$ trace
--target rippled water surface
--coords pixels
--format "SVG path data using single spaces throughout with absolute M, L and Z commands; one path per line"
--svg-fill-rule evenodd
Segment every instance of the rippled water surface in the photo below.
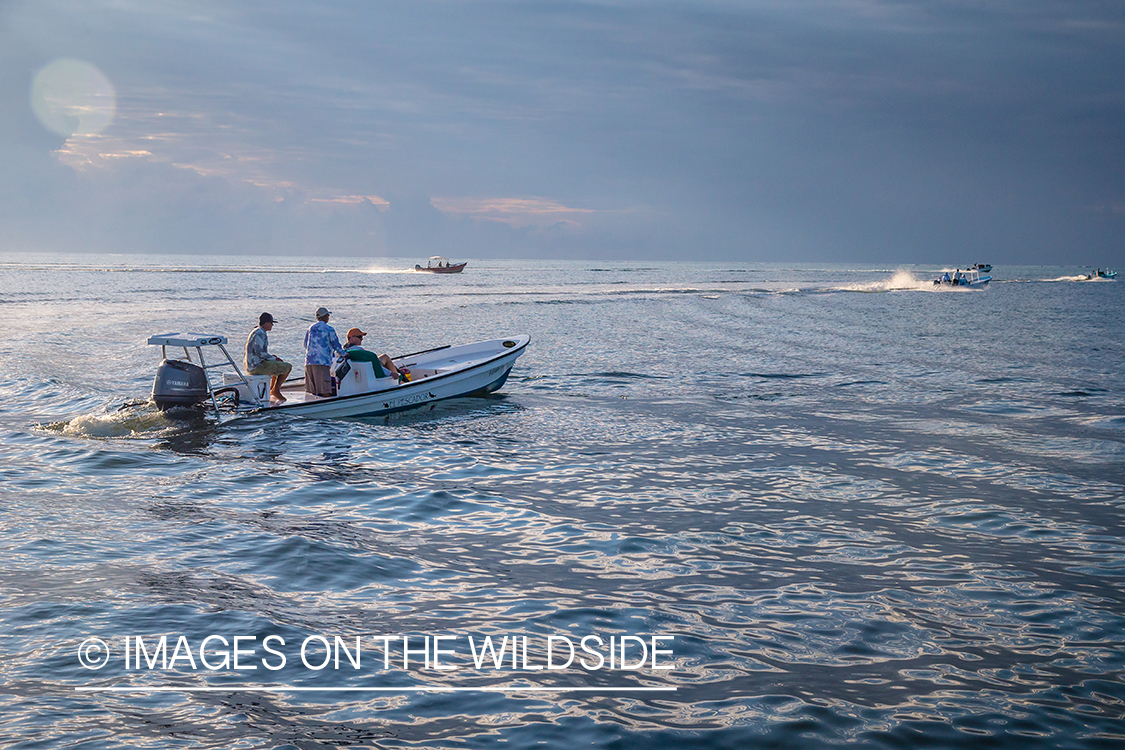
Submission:
M 751 265 L 472 261 L 460 277 L 406 271 L 414 261 L 0 255 L 0 308 L 9 334 L 0 346 L 0 746 L 72 748 L 615 747 L 1120 747 L 1125 742 L 1125 344 L 1120 339 L 1125 284 L 1083 280 L 1075 269 L 997 267 L 984 291 L 935 290 L 936 270 Z M 356 325 L 369 332 L 369 346 L 395 354 L 463 342 L 530 333 L 533 342 L 503 389 L 375 419 L 166 416 L 146 405 L 119 408 L 147 396 L 158 357 L 147 336 L 178 329 L 229 335 L 236 351 L 263 309 L 278 319 L 270 350 L 300 364 L 303 334 L 320 304 L 332 309 L 337 331 Z M 658 665 L 667 669 L 524 669 L 543 665 L 548 638 L 671 636 Z M 123 638 L 167 636 L 169 657 L 177 638 L 195 649 L 169 667 L 125 666 Z M 527 638 L 528 663 L 473 665 L 467 640 Z M 362 666 L 307 668 L 299 644 L 310 638 L 314 667 L 326 656 L 315 636 L 353 646 L 357 636 Z M 199 644 L 238 636 L 251 654 L 242 666 L 203 667 Z M 78 647 L 89 637 L 105 641 L 111 659 L 102 669 L 86 669 Z M 443 635 L 450 670 L 427 668 L 423 640 Z M 417 652 L 407 666 L 383 661 L 384 636 Z M 284 640 L 285 667 L 262 649 L 266 636 Z

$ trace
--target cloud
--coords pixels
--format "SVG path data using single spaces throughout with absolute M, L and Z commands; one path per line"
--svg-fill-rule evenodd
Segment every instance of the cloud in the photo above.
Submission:
M 506 224 L 514 227 L 531 226 L 577 226 L 579 217 L 596 213 L 594 209 L 568 207 L 557 201 L 541 197 L 509 198 L 445 197 L 432 199 L 432 204 L 443 213 Z

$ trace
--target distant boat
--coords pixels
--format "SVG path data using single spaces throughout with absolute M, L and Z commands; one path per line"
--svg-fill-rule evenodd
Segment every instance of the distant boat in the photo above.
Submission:
M 415 269 L 417 271 L 436 273 L 460 273 L 466 266 L 468 262 L 463 262 L 459 264 L 453 264 L 447 259 L 441 256 L 431 256 L 428 260 L 426 268 L 416 264 Z
M 973 269 L 981 272 L 988 273 L 992 271 L 992 264 L 979 264 L 979 263 L 971 267 Z
M 962 272 L 958 271 L 951 275 L 948 271 L 941 276 L 933 281 L 934 285 L 942 286 L 965 287 L 982 287 L 986 285 L 991 281 L 992 277 L 987 275 L 981 275 L 981 272 L 972 267 Z
M 1116 278 L 1117 272 L 1113 270 L 1108 269 L 1104 271 L 1098 268 L 1097 273 L 1098 278 Z

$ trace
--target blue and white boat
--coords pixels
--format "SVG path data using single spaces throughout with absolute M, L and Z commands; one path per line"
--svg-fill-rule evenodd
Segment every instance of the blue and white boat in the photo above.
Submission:
M 218 412 L 224 407 L 236 413 L 281 413 L 300 417 L 335 418 L 378 416 L 447 399 L 495 392 L 503 386 L 515 362 L 531 341 L 525 335 L 433 349 L 393 358 L 396 368 L 409 370 L 411 380 L 402 382 L 393 377 L 376 377 L 372 363 L 351 361 L 348 371 L 339 381 L 336 396 L 322 397 L 306 393 L 299 381 L 282 386 L 283 403 L 269 399 L 269 377 L 246 375 L 227 351 L 225 336 L 190 333 L 170 333 L 149 337 L 148 344 L 161 347 L 162 361 L 153 384 L 153 400 L 160 409 L 209 405 Z M 212 370 L 224 369 L 220 383 L 213 382 Z M 183 349 L 184 357 L 170 357 L 169 349 Z
M 933 281 L 933 284 L 939 286 L 962 287 L 982 287 L 988 284 L 993 278 L 989 275 L 984 275 L 978 270 L 974 268 L 963 270 L 957 269 L 951 273 L 947 271 L 941 276 Z

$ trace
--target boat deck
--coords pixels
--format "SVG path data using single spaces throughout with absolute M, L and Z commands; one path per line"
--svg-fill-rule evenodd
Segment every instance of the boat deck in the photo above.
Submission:
M 305 382 L 303 377 L 285 382 L 282 386 L 281 390 L 286 399 L 285 404 L 291 404 L 310 403 L 338 398 L 335 396 L 319 396 L 305 391 Z M 392 387 L 383 389 L 377 388 L 370 392 L 385 392 L 390 393 L 401 387 L 415 384 L 420 381 L 443 372 L 441 370 L 412 367 L 396 363 L 396 366 L 406 367 L 410 372 L 413 380 L 402 383 L 394 384 L 388 384 Z M 281 403 L 271 398 L 270 405 L 277 405 Z

